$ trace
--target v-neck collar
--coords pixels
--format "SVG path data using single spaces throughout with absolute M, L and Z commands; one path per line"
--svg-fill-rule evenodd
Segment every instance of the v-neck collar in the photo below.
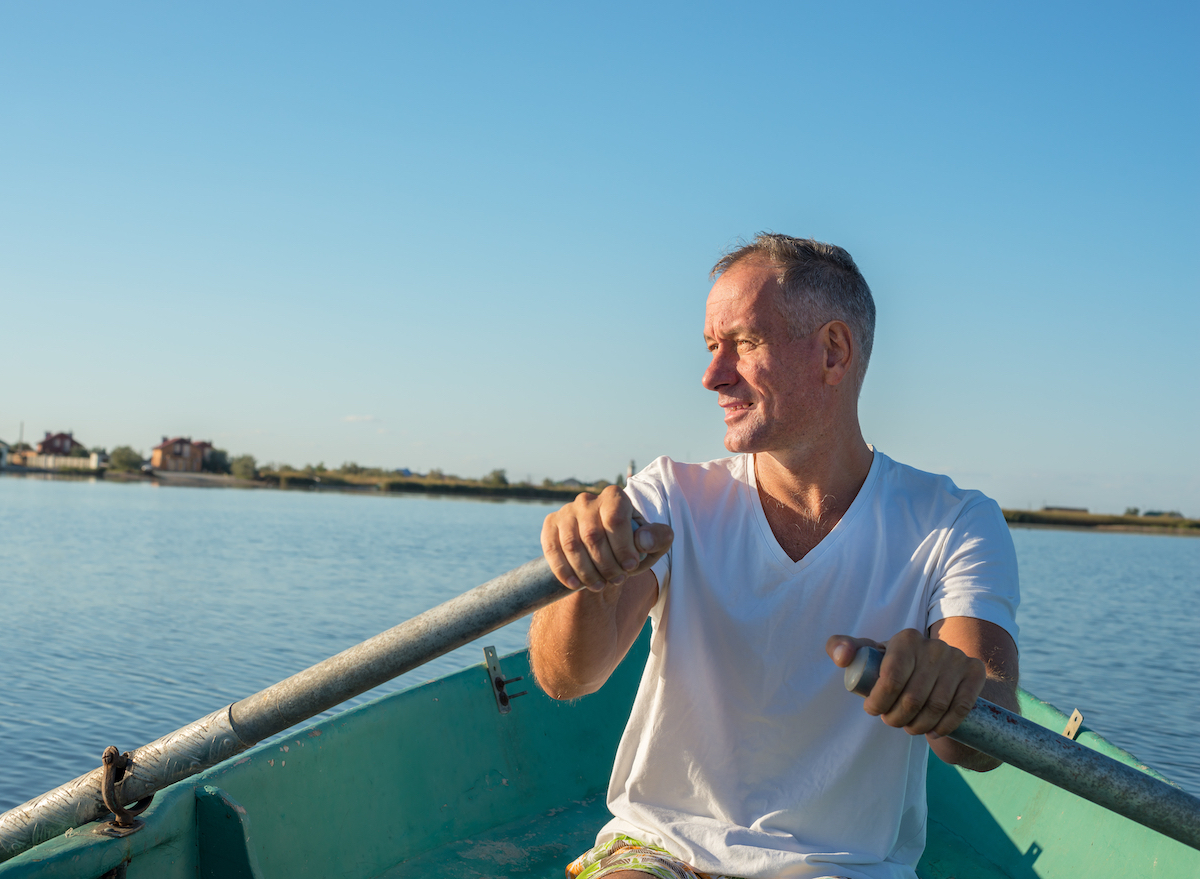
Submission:
M 868 445 L 872 452 L 873 460 L 866 479 L 846 512 L 826 536 L 800 560 L 794 562 L 779 543 L 767 519 L 757 485 L 754 453 L 744 453 L 743 457 L 748 476 L 741 486 L 746 492 L 762 537 L 767 548 L 780 565 L 793 571 L 800 571 L 816 561 L 841 539 L 866 506 L 875 487 L 881 467 L 883 455 L 872 446 Z

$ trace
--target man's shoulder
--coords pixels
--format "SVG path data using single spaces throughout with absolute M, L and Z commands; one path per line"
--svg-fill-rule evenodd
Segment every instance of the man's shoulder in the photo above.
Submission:
M 746 481 L 749 470 L 748 455 L 738 454 L 705 462 L 680 462 L 666 456 L 658 457 L 632 478 L 633 480 L 655 484 L 664 491 L 679 490 L 688 491 L 705 487 L 712 488 L 717 486 Z
M 879 499 L 887 506 L 899 504 L 914 511 L 922 510 L 937 520 L 948 514 L 959 515 L 978 508 L 986 508 L 999 514 L 999 505 L 980 490 L 959 487 L 949 475 L 927 471 L 896 461 L 875 448 L 875 456 L 880 468 L 879 475 Z

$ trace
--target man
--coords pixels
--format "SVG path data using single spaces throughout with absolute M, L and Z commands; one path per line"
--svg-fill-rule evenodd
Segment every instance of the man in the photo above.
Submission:
M 712 360 L 702 379 L 725 412 L 727 458 L 698 465 L 658 459 L 621 490 L 582 495 L 544 521 L 542 548 L 556 576 L 576 593 L 536 614 L 530 629 L 531 657 L 537 681 L 555 699 L 576 698 L 599 688 L 628 651 L 648 615 L 654 624 L 651 653 L 614 766 L 608 801 L 614 817 L 568 875 L 617 879 L 702 875 L 748 877 L 911 877 L 924 845 L 926 743 L 946 762 L 986 771 L 995 761 L 947 739 L 980 695 L 1015 711 L 1017 571 L 1012 542 L 997 504 L 944 478 L 898 464 L 863 442 L 856 405 L 872 346 L 875 311 L 869 288 L 846 250 L 814 241 L 764 234 L 716 264 L 703 333 Z M 841 686 L 842 670 L 864 643 L 885 648 L 880 680 L 862 705 Z

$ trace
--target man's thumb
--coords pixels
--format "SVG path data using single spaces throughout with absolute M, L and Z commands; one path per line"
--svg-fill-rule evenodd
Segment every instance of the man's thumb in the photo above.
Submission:
M 649 524 L 639 528 L 635 535 L 635 542 L 639 552 L 650 553 L 664 550 L 669 547 L 673 539 L 673 530 L 665 524 Z

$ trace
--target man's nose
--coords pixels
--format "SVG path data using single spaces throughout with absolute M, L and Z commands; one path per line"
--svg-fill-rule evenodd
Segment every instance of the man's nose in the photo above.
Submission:
M 706 389 L 715 391 L 734 383 L 737 378 L 737 374 L 733 359 L 725 353 L 719 350 L 713 353 L 711 362 L 705 371 L 702 378 L 702 384 Z

